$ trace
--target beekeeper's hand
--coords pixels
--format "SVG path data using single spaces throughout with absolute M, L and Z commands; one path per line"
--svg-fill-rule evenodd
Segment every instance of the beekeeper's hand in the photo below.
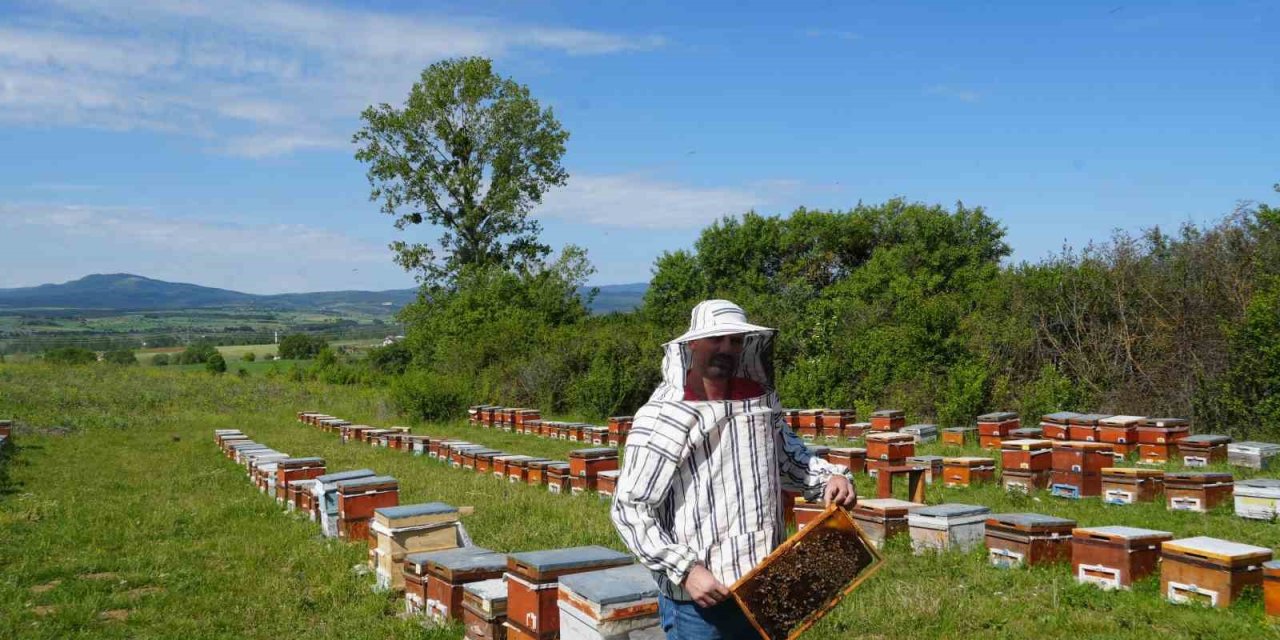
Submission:
M 730 596 L 728 588 L 715 578 L 708 569 L 700 564 L 695 564 L 690 570 L 684 581 L 683 587 L 691 595 L 698 606 L 705 608 L 711 607 L 721 602 Z
M 826 504 L 836 504 L 845 508 L 852 508 L 856 503 L 856 490 L 853 484 L 849 479 L 842 475 L 834 475 L 828 480 L 825 491 L 824 496 Z

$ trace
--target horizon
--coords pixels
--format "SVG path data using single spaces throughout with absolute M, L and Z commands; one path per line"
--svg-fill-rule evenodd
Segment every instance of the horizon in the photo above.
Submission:
M 427 228 L 401 234 L 368 198 L 368 185 L 349 141 L 363 107 L 380 102 L 401 103 L 420 70 L 445 57 L 482 54 L 554 112 L 571 135 L 563 163 L 571 178 L 534 212 L 553 250 L 571 242 L 585 247 L 596 270 L 589 286 L 646 283 L 661 252 L 692 247 L 701 228 L 725 215 L 786 215 L 797 208 L 840 210 L 899 197 L 928 204 L 980 206 L 1006 229 L 1011 264 L 1040 261 L 1063 248 L 1107 240 L 1114 231 L 1214 223 L 1241 202 L 1274 200 L 1274 113 L 1280 112 L 1280 86 L 1272 73 L 1280 56 L 1267 27 L 1280 19 L 1280 5 L 1257 2 L 1144 5 L 1084 2 L 1058 8 L 1025 4 L 789 7 L 713 4 L 627 7 L 447 1 L 409 8 L 326 2 L 144 0 L 122 8 L 105 0 L 18 1 L 0 8 L 0 118 L 9 151 L 0 171 L 0 289 L 68 282 L 90 273 L 122 273 L 261 295 L 417 288 L 385 246 L 393 240 L 435 237 Z

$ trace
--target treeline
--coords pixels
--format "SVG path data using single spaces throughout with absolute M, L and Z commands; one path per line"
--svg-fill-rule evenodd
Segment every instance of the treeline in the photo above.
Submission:
M 1265 205 L 1245 206 L 1212 226 L 1116 234 L 1109 240 L 1033 263 L 1002 265 L 1010 253 L 1003 228 L 980 208 L 931 206 L 896 200 L 846 211 L 797 210 L 788 216 L 726 218 L 704 229 L 692 250 L 666 253 L 657 260 L 643 307 L 636 312 L 592 317 L 575 289 L 592 271 L 578 251 L 525 270 L 480 269 L 466 272 L 451 289 L 434 292 L 403 311 L 408 340 L 370 353 L 367 366 L 387 377 L 397 400 L 412 412 L 430 416 L 459 412 L 469 402 L 496 402 L 591 418 L 634 411 L 657 383 L 661 343 L 681 332 L 696 301 L 717 296 L 736 301 L 759 323 L 778 327 L 777 384 L 785 405 L 854 407 L 861 416 L 876 408 L 895 407 L 945 426 L 969 423 L 980 411 L 1009 408 L 1029 419 L 1059 409 L 1189 416 L 1204 430 L 1242 436 L 1280 438 L 1280 246 L 1280 211 Z

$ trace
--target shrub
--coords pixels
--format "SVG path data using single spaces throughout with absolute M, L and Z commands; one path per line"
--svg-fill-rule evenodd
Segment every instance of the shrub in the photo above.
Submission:
M 393 380 L 391 386 L 391 398 L 401 411 L 413 417 L 429 420 L 436 420 L 460 417 L 464 412 L 470 399 L 470 386 L 455 376 L 444 376 L 427 371 L 411 371 Z
M 205 361 L 205 367 L 208 372 L 215 374 L 221 374 L 226 372 L 227 368 L 225 360 L 221 354 L 216 352 Z
M 244 378 L 248 377 L 249 373 L 245 368 L 241 367 L 237 369 L 237 377 Z
M 67 365 L 77 365 L 90 364 L 97 361 L 97 357 L 96 353 L 87 349 L 76 347 L 63 347 L 46 351 L 43 355 L 43 359 L 47 362 L 52 364 Z
M 155 366 L 166 366 L 170 364 L 170 359 L 168 355 L 163 353 L 159 353 L 152 356 L 151 363 Z
M 242 360 L 246 362 L 253 362 L 256 360 L 256 356 L 254 352 L 247 352 L 242 356 Z
M 322 337 L 303 334 L 290 334 L 281 339 L 278 348 L 279 358 L 288 359 L 310 359 L 314 357 L 324 348 L 328 346 L 327 342 Z
M 103 360 L 108 363 L 127 366 L 136 365 L 137 361 L 133 351 L 128 349 L 119 349 L 105 352 Z
M 217 349 L 210 343 L 201 341 L 190 344 L 180 355 L 176 356 L 176 364 L 194 364 L 207 363 L 212 356 L 218 354 Z

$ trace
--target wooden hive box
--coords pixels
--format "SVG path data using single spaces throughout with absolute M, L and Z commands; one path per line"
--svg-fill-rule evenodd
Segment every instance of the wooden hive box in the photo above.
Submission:
M 527 466 L 527 483 L 529 486 L 542 487 L 546 486 L 549 480 L 548 471 L 548 467 L 556 462 L 551 460 L 543 459 L 537 459 L 529 462 Z
M 907 517 L 913 552 L 919 554 L 929 551 L 957 550 L 963 552 L 977 547 L 983 544 L 985 532 L 985 525 L 990 509 L 984 506 L 953 503 L 948 503 L 921 508 L 910 512 Z
M 1042 415 L 1040 423 L 1044 438 L 1055 440 L 1068 440 L 1070 435 L 1069 428 L 1069 422 L 1071 418 L 1082 415 L 1076 412 L 1063 411 Z
M 517 423 L 517 413 L 523 409 L 517 408 L 504 408 L 502 415 L 501 425 L 504 431 L 514 431 Z
M 220 448 L 222 445 L 222 441 L 224 437 L 236 436 L 243 436 L 244 434 L 238 429 L 214 429 L 214 436 L 215 442 Z M 8 424 L 0 425 L 0 428 L 7 429 L 12 429 L 11 421 L 4 421 L 10 423 Z M 10 435 L 10 431 L 5 431 L 4 435 Z
M 1146 417 L 1140 416 L 1116 415 L 1098 421 L 1098 441 L 1112 444 L 1114 452 L 1126 456 L 1136 452 L 1138 443 L 1138 426 Z
M 1079 414 L 1068 419 L 1068 439 L 1076 441 L 1095 442 L 1099 441 L 1099 421 L 1112 417 L 1108 414 Z
M 948 457 L 943 459 L 943 475 L 945 487 L 967 487 L 975 484 L 995 482 L 995 462 L 994 458 L 963 456 L 965 457 Z
M 401 445 L 403 449 L 415 456 L 425 456 L 429 447 L 430 436 L 417 434 L 411 435 L 403 435 L 401 438 Z
M 316 520 L 315 505 L 313 495 L 314 479 L 292 481 L 288 483 L 286 504 L 287 510 L 296 511 L 305 514 L 312 520 Z
M 472 405 L 468 407 L 467 413 L 468 417 L 468 422 L 472 424 L 477 424 L 482 422 L 480 411 L 484 405 Z
M 502 410 L 501 406 L 489 405 L 484 411 L 484 420 L 486 425 L 490 428 L 498 428 L 500 425 L 500 417 Z
M 824 409 L 806 409 L 799 411 L 798 417 L 798 426 L 793 430 L 803 439 L 812 441 L 822 436 Z
M 1280 444 L 1251 441 L 1229 443 L 1227 447 L 1229 464 L 1259 470 L 1272 470 L 1277 466 L 1275 462 L 1280 459 Z
M 927 506 L 921 503 L 905 501 L 891 498 L 884 499 L 859 499 L 850 513 L 873 546 L 881 547 L 888 538 L 908 531 L 907 516 L 911 511 Z
M 1128 589 L 1135 582 L 1155 573 L 1159 561 L 1161 543 L 1173 539 L 1170 532 L 1123 526 L 1103 526 L 1074 529 L 1072 533 L 1072 570 L 1078 583 L 1090 584 L 1107 589 Z
M 469 449 L 463 450 L 462 457 L 462 467 L 473 472 L 483 472 L 488 473 L 491 466 L 490 463 L 494 456 L 503 454 L 504 452 L 491 448 L 484 447 L 477 449 Z M 482 469 L 481 462 L 482 458 L 485 462 Z
M 1194 537 L 1164 542 L 1161 546 L 1161 591 L 1169 601 L 1176 603 L 1199 603 L 1221 608 L 1227 607 L 1238 598 L 1245 587 L 1261 587 L 1263 580 L 1262 564 L 1273 558 L 1271 549 L 1206 537 Z
M 381 446 L 383 436 L 395 433 L 394 431 L 387 429 L 376 428 L 366 430 L 362 433 L 362 437 L 365 444 L 372 446 Z
M 514 463 L 523 460 L 534 459 L 530 456 L 515 454 L 508 454 L 494 457 L 491 461 L 491 472 L 493 476 L 504 481 L 508 479 L 509 471 L 509 467 Z
M 620 475 L 620 470 L 601 471 L 597 478 L 596 490 L 600 496 L 608 498 L 613 496 L 616 492 L 617 481 Z
M 916 444 L 925 444 L 937 442 L 939 430 L 936 424 L 915 424 L 903 427 L 901 433 L 912 435 Z
M 784 408 L 780 410 L 780 414 L 785 424 L 794 432 L 799 427 L 799 409 L 789 408 Z
M 491 579 L 468 584 L 464 586 L 463 603 L 463 621 L 466 640 L 505 640 L 506 636 L 505 624 L 507 617 L 507 586 L 504 579 Z
M 425 503 L 376 509 L 370 532 L 376 537 L 377 563 L 375 567 L 377 583 L 380 588 L 399 591 L 405 588 L 403 562 L 409 554 L 457 548 L 460 543 L 457 528 L 459 513 L 455 507 L 442 503 Z
M 428 619 L 441 623 L 463 619 L 463 607 L 466 585 L 486 580 L 500 580 L 506 569 L 507 556 L 481 547 L 463 547 L 456 549 L 414 554 L 407 557 L 405 564 L 406 596 L 406 608 L 417 607 Z M 415 603 L 410 604 L 409 599 L 412 590 Z
M 889 432 L 874 431 L 865 435 L 866 455 L 868 460 L 895 461 L 899 464 L 908 457 L 915 455 L 915 444 L 914 437 L 908 434 Z
M 745 615 L 762 637 L 768 640 L 792 640 L 800 636 L 882 566 L 882 559 L 847 511 L 833 506 L 803 530 L 787 540 L 747 574 L 732 585 L 729 590 Z
M 1033 513 L 993 514 L 985 521 L 985 539 L 990 563 L 994 566 L 1003 568 L 1044 565 L 1070 561 L 1072 532 L 1076 524 L 1075 520 Z
M 1009 436 L 1012 439 L 1044 439 L 1043 431 L 1044 430 L 1037 426 L 1035 427 L 1019 427 L 1021 428 L 1011 430 Z
M 528 484 L 529 480 L 530 464 L 538 462 L 553 462 L 548 459 L 535 457 L 527 457 L 522 459 L 518 458 L 509 460 L 507 466 L 507 473 L 508 481 L 514 484 Z
M 844 430 L 844 438 L 851 440 L 862 439 L 866 434 L 872 431 L 870 422 L 854 422 L 847 425 Z
M 532 421 L 539 421 L 541 417 L 540 411 L 536 409 L 526 408 L 517 410 L 515 418 L 518 426 L 523 427 Z M 522 433 L 524 430 L 522 427 Z
M 980 437 L 1003 439 L 1009 437 L 1012 430 L 1020 427 L 1020 420 L 1018 414 L 1011 412 L 994 412 L 976 416 L 977 427 Z
M 1150 444 L 1171 445 L 1188 435 L 1190 430 L 1189 421 L 1179 418 L 1146 418 L 1138 425 L 1138 444 Z
M 614 416 L 607 419 L 607 428 L 611 443 L 615 441 L 621 442 L 624 435 L 629 431 L 634 418 L 633 416 Z
M 1138 459 L 1138 464 L 1155 465 L 1165 465 L 1172 461 L 1177 459 L 1177 444 L 1158 444 L 1142 443 L 1137 446 L 1139 454 Z
M 1264 606 L 1265 614 L 1270 617 L 1280 617 L 1280 561 L 1270 561 L 1263 564 L 1264 598 Z
M 496 457 L 506 455 L 507 453 L 492 449 L 475 453 L 474 470 L 477 474 L 488 475 L 492 473 L 493 467 L 493 461 Z
M 796 498 L 792 504 L 793 520 L 798 529 L 802 529 L 807 525 L 816 520 L 826 509 L 826 505 L 820 500 L 810 502 L 803 498 Z
M 568 495 L 572 492 L 572 476 L 569 463 L 564 462 L 555 462 L 547 466 L 548 485 L 547 486 L 548 491 L 552 493 Z
M 1178 451 L 1184 465 L 1188 467 L 1205 467 L 1211 464 L 1225 463 L 1227 459 L 1227 446 L 1232 440 L 1229 436 L 1206 434 L 1188 436 L 1179 440 L 1177 444 Z
M 863 473 L 865 469 L 867 451 L 863 448 L 849 447 L 844 448 L 832 448 L 829 450 L 827 460 L 833 464 L 842 465 L 846 467 L 851 473 Z
M 368 425 L 349 424 L 345 425 L 338 429 L 340 442 L 344 444 L 361 441 L 363 432 L 373 428 Z
M 855 423 L 855 411 L 846 409 L 824 409 L 823 414 L 823 438 L 829 442 L 833 442 L 852 437 L 861 437 L 863 430 L 859 430 L 856 435 L 850 435 L 850 429 Z
M 1154 502 L 1163 491 L 1164 474 L 1163 470 L 1125 467 L 1110 467 L 1102 469 L 1102 483 L 1101 487 L 1103 501 L 1108 504 L 1127 505 L 1142 502 Z
M 1050 470 L 1033 471 L 1029 470 L 1005 469 L 1001 475 L 1003 489 L 1007 491 L 1021 493 L 1029 495 L 1038 490 L 1048 489 L 1052 478 Z
M 1051 469 L 1058 471 L 1066 471 L 1096 475 L 1100 474 L 1102 469 L 1114 466 L 1114 459 L 1111 454 L 1113 450 L 1111 445 L 1107 443 L 1075 441 L 1055 441 L 1052 446 Z
M 531 637 L 543 639 L 556 638 L 560 630 L 558 599 L 558 580 L 564 576 L 632 564 L 631 556 L 598 546 L 587 546 L 562 549 L 517 553 L 509 555 L 507 570 L 504 576 L 508 589 L 508 627 Z
M 950 427 L 942 430 L 941 437 L 943 444 L 960 447 L 970 446 L 976 444 L 978 440 L 978 432 L 976 427 Z
M 277 490 L 275 484 L 275 478 L 280 461 L 291 457 L 287 454 L 279 453 L 267 456 L 259 456 L 252 461 L 252 473 L 255 485 L 263 493 L 276 497 Z
M 1051 472 L 1050 485 L 1050 494 L 1056 497 L 1071 499 L 1078 499 L 1101 496 L 1102 491 L 1102 477 L 1100 472 L 1094 473 L 1060 470 L 1054 468 Z
M 545 420 L 541 421 L 539 430 L 535 435 L 545 438 L 552 439 L 558 438 L 558 434 L 563 423 L 556 421 L 550 421 Z
M 1236 515 L 1243 518 L 1270 521 L 1280 517 L 1280 480 L 1272 479 L 1251 479 L 1234 482 L 1234 503 Z
M 1048 471 L 1052 466 L 1052 451 L 1053 441 L 1041 439 L 1015 439 L 1001 441 L 1001 466 L 1006 472 L 1010 470 L 1033 471 Z
M 449 447 L 448 456 L 448 460 L 451 467 L 456 469 L 460 469 L 464 467 L 464 458 L 468 453 L 481 450 L 488 450 L 489 448 L 482 445 L 470 443 L 472 444 L 457 444 Z
M 337 522 L 338 507 L 337 486 L 339 482 L 356 479 L 376 476 L 374 471 L 367 469 L 330 473 L 315 477 L 312 487 L 312 496 L 315 517 L 313 519 L 321 523 L 322 533 L 328 537 L 338 537 Z
M 584 478 L 594 478 L 599 472 L 607 470 L 615 470 L 619 468 L 619 454 L 617 449 L 606 447 L 573 450 L 569 454 L 569 462 L 573 476 Z
M 906 425 L 905 412 L 901 410 L 893 409 L 885 409 L 873 412 L 870 417 L 870 429 L 873 431 L 897 431 Z
M 583 436 L 585 427 L 592 426 L 581 423 L 571 423 L 566 426 L 564 431 L 566 440 L 572 442 L 583 442 Z
M 1165 477 L 1165 491 L 1168 510 L 1181 511 L 1206 512 L 1231 498 L 1233 491 L 1233 476 L 1227 473 L 1209 472 L 1166 472 Z
M 608 428 L 605 426 L 592 425 L 583 428 L 583 442 L 592 444 L 598 446 L 609 446 L 609 437 Z
M 941 456 L 912 456 L 907 459 L 907 464 L 924 467 L 924 480 L 925 484 L 933 484 L 935 480 L 942 483 L 942 461 L 946 459 Z
M 560 623 L 560 637 L 564 639 L 611 640 L 623 638 L 659 637 L 662 633 L 658 609 L 659 591 L 651 571 L 639 564 L 563 576 L 559 581 L 558 604 Z
M 337 537 L 353 542 L 370 540 L 370 526 L 376 509 L 399 505 L 399 487 L 397 479 L 390 476 L 375 476 L 344 481 L 337 483 Z

